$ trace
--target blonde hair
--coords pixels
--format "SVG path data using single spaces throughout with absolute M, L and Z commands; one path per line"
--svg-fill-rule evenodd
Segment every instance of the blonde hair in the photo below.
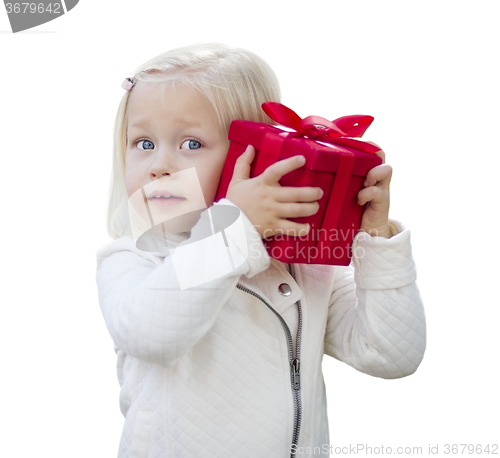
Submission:
M 273 123 L 261 109 L 261 104 L 266 101 L 280 101 L 280 93 L 278 81 L 273 71 L 264 60 L 253 53 L 243 49 L 233 48 L 220 44 L 212 43 L 189 46 L 172 50 L 153 58 L 137 69 L 132 79 L 136 82 L 163 82 L 167 84 L 180 83 L 190 85 L 204 94 L 212 104 L 217 115 L 221 129 L 226 136 L 231 122 L 236 119 L 243 119 L 256 122 Z M 127 141 L 127 115 L 130 92 L 126 91 L 120 103 L 115 122 L 111 185 L 107 211 L 107 224 L 108 234 L 114 239 L 127 235 L 132 236 L 128 214 L 127 203 L 128 197 L 125 185 L 125 157 Z

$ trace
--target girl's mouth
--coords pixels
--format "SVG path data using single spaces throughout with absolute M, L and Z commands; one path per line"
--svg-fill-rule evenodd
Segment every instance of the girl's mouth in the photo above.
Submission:
M 185 198 L 170 196 L 153 196 L 148 198 L 148 202 L 153 205 L 159 207 L 168 207 L 179 203 L 186 200 Z

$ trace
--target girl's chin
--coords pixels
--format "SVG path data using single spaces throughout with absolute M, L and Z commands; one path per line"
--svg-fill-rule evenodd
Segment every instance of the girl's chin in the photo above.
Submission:
M 201 213 L 204 209 L 193 211 L 167 220 L 162 222 L 159 226 L 167 233 L 176 233 L 189 232 L 194 226 L 198 221 Z

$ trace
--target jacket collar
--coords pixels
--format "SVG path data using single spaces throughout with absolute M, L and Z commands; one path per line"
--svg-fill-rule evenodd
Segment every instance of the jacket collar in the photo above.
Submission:
M 301 282 L 301 274 L 299 264 L 294 264 L 294 274 L 295 278 L 288 272 L 287 265 L 271 257 L 271 262 L 269 268 L 250 278 L 242 276 L 239 281 L 240 284 L 260 295 L 274 307 L 280 314 L 293 305 L 302 298 L 302 291 L 298 284 Z M 286 296 L 281 295 L 279 287 L 283 284 L 288 284 L 291 289 L 291 296 Z

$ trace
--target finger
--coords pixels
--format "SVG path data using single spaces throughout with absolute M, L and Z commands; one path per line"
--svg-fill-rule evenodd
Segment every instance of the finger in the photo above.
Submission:
M 300 217 L 311 216 L 317 213 L 319 209 L 319 202 L 303 203 L 293 203 L 281 203 L 277 208 L 276 213 L 278 217 L 283 218 L 295 218 Z
M 246 179 L 249 179 L 251 164 L 255 156 L 255 150 L 252 145 L 248 145 L 244 153 L 237 158 L 233 172 L 232 180 L 239 181 Z
M 269 185 L 273 185 L 277 183 L 284 175 L 298 168 L 302 167 L 305 163 L 305 157 L 301 155 L 297 155 L 277 162 L 268 167 L 262 174 L 261 176 L 265 183 Z
M 274 197 L 276 201 L 281 202 L 309 202 L 316 201 L 322 198 L 324 194 L 323 190 L 318 187 L 290 187 L 279 187 L 274 190 Z
M 385 153 L 381 148 L 379 145 L 374 142 L 369 141 L 365 141 L 365 143 L 368 143 L 373 145 L 379 148 L 381 149 L 379 150 L 374 153 L 382 159 L 382 163 L 385 163 Z
M 369 202 L 374 205 L 383 204 L 388 204 L 388 192 L 380 188 L 375 186 L 371 186 L 362 190 L 358 194 L 358 204 L 363 205 Z
M 376 185 L 388 190 L 392 175 L 392 167 L 387 164 L 382 164 L 371 169 L 368 173 L 366 178 L 364 182 L 364 187 L 374 186 Z

